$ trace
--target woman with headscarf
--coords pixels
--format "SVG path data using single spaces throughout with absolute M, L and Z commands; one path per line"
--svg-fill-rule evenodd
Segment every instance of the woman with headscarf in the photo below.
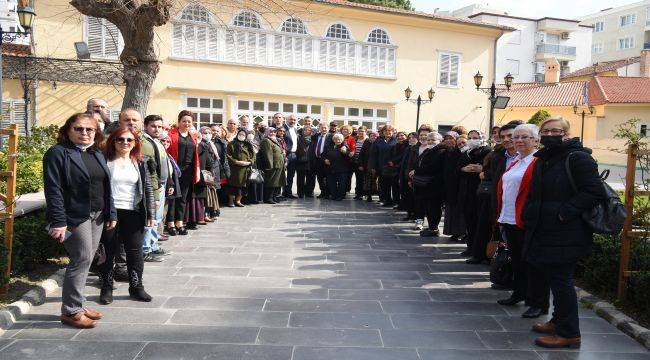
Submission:
M 227 147 L 227 156 L 231 174 L 228 180 L 229 193 L 228 198 L 228 207 L 245 207 L 241 202 L 243 191 L 246 187 L 251 167 L 255 160 L 255 155 L 252 145 L 246 141 L 246 137 L 247 133 L 245 129 L 239 128 L 236 135 Z
M 426 215 L 428 226 L 426 229 L 422 229 L 419 234 L 423 237 L 439 236 L 439 225 L 442 213 L 441 211 L 442 207 L 443 189 L 443 168 L 445 159 L 444 155 L 448 148 L 444 145 L 434 145 L 437 133 L 431 132 L 427 134 L 427 145 L 425 149 L 418 157 L 414 168 L 409 174 L 414 192 L 414 197 L 418 203 L 418 218 L 422 218 Z
M 209 170 L 214 179 L 214 183 L 206 183 L 204 204 L 205 206 L 205 221 L 210 222 L 214 221 L 215 214 L 219 209 L 219 204 L 217 194 L 217 189 L 221 187 L 220 183 L 221 177 L 220 160 L 217 148 L 212 139 L 213 136 L 211 128 L 207 126 L 203 126 L 200 130 L 202 136 L 202 140 L 199 144 L 199 158 L 202 170 Z
M 444 217 L 444 225 L 443 234 L 451 236 L 451 241 L 458 241 L 466 232 L 465 220 L 463 214 L 462 209 L 458 203 L 459 179 L 459 170 L 458 166 L 459 160 L 462 154 L 458 146 L 457 141 L 460 136 L 454 131 L 448 131 L 443 138 L 443 144 L 448 148 L 445 153 L 444 168 L 444 202 L 445 206 Z
M 264 172 L 264 203 L 271 204 L 278 204 L 277 194 L 284 184 L 282 181 L 282 174 L 284 171 L 284 158 L 281 145 L 277 133 L 277 129 L 271 127 L 267 129 L 265 138 L 261 141 L 259 154 L 260 158 L 259 166 Z
M 492 150 L 487 144 L 485 135 L 476 130 L 471 130 L 468 134 L 468 139 L 466 144 L 467 150 L 461 156 L 459 160 L 460 180 L 458 195 L 458 204 L 462 209 L 466 224 L 466 235 L 465 240 L 467 244 L 467 248 L 461 255 L 466 256 L 471 254 L 476 232 L 479 205 L 478 203 L 477 190 L 480 183 L 480 179 L 479 175 L 483 170 L 482 165 L 485 158 Z
M 211 126 L 213 133 L 213 142 L 215 146 L 219 160 L 220 174 L 220 182 L 218 187 L 216 187 L 217 191 L 217 198 L 220 203 L 224 203 L 227 197 L 225 193 L 227 182 L 230 175 L 230 171 L 229 162 L 227 158 L 227 148 L 228 142 L 223 138 L 224 131 L 222 127 L 218 125 Z M 220 209 L 217 209 L 214 214 L 215 217 L 220 216 Z
M 263 201 L 263 183 L 257 183 L 249 180 L 247 187 L 248 191 L 245 198 L 245 204 L 250 205 L 257 205 Z M 248 129 L 247 134 L 246 141 L 252 145 L 256 158 L 256 160 L 253 165 L 251 169 L 259 170 L 258 165 L 258 156 L 260 149 L 260 145 L 261 139 L 256 138 L 256 131 L 252 129 Z

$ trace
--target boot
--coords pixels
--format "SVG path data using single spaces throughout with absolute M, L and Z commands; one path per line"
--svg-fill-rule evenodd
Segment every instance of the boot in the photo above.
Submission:
M 99 301 L 100 304 L 105 305 L 111 304 L 113 301 L 113 296 L 114 282 L 113 275 L 114 271 L 110 270 L 106 275 L 102 277 L 102 284 L 100 292 Z
M 130 274 L 129 285 L 129 293 L 130 297 L 136 300 L 146 302 L 151 302 L 152 298 L 144 289 L 142 282 L 142 272 L 139 273 L 135 270 L 131 270 L 129 276 Z
M 541 347 L 548 348 L 580 348 L 581 344 L 581 337 L 570 338 L 566 338 L 556 335 L 548 335 L 539 337 L 535 340 L 535 344 Z

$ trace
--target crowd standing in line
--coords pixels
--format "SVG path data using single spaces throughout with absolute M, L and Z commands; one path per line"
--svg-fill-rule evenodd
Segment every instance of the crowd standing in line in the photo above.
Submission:
M 315 125 L 310 116 L 300 120 L 294 115 L 274 114 L 270 124 L 252 122 L 248 116 L 228 120 L 224 128 L 218 125 L 195 127 L 195 114 L 187 110 L 181 111 L 171 126 L 158 115 L 143 116 L 131 108 L 122 111 L 117 122 L 111 122 L 105 100 L 90 99 L 85 113 L 73 114 L 60 129 L 57 143 L 43 157 L 49 234 L 63 243 L 70 257 L 63 287 L 61 322 L 79 328 L 94 327 L 103 314 L 84 306 L 83 288 L 91 265 L 95 264 L 102 281 L 100 304 L 112 304 L 113 280 L 128 280 L 130 298 L 139 301 L 152 301 L 143 284 L 144 262 L 161 262 L 169 253 L 158 244 L 174 236 L 183 236 L 220 217 L 222 203 L 231 208 L 278 203 L 291 199 L 313 198 L 316 182 L 320 189 L 319 200 L 343 201 L 353 191 L 355 200 L 373 202 L 377 196 L 381 206 L 405 212 L 405 218 L 422 237 L 440 237 L 439 226 L 452 242 L 466 243 L 467 264 L 484 264 L 490 261 L 489 243 L 497 243 L 510 252 L 512 260 L 512 284 L 493 284 L 497 288 L 513 290 L 510 296 L 497 302 L 508 307 L 523 302 L 529 307 L 521 316 L 534 319 L 548 313 L 550 292 L 553 296 L 554 311 L 550 321 L 534 325 L 532 330 L 542 334 L 535 342 L 544 347 L 575 347 L 580 345 L 577 301 L 572 280 L 576 262 L 589 252 L 593 234 L 579 216 L 605 196 L 595 161 L 576 137 L 572 139 L 569 124 L 561 118 L 548 118 L 539 127 L 516 120 L 492 129 L 489 141 L 483 133 L 457 126 L 441 135 L 426 123 L 412 133 L 400 132 L 388 124 L 376 130 L 334 122 Z M 574 188 L 566 171 L 565 162 L 572 163 Z M 292 193 L 294 179 L 298 193 Z

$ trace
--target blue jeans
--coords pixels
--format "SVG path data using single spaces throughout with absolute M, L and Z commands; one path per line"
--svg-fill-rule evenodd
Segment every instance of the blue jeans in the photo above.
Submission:
M 158 231 L 158 225 L 163 219 L 163 215 L 164 211 L 166 190 L 163 186 L 159 191 L 160 193 L 159 197 L 159 201 L 160 205 L 156 211 L 155 223 L 153 227 L 145 227 L 144 230 L 143 253 L 146 254 L 150 252 L 159 250 L 158 240 L 159 236 Z

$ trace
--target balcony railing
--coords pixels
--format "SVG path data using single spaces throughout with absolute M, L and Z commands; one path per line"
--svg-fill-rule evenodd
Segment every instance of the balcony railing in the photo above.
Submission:
M 547 53 L 560 55 L 564 55 L 575 56 L 576 54 L 576 47 L 553 44 L 537 44 L 537 53 Z

